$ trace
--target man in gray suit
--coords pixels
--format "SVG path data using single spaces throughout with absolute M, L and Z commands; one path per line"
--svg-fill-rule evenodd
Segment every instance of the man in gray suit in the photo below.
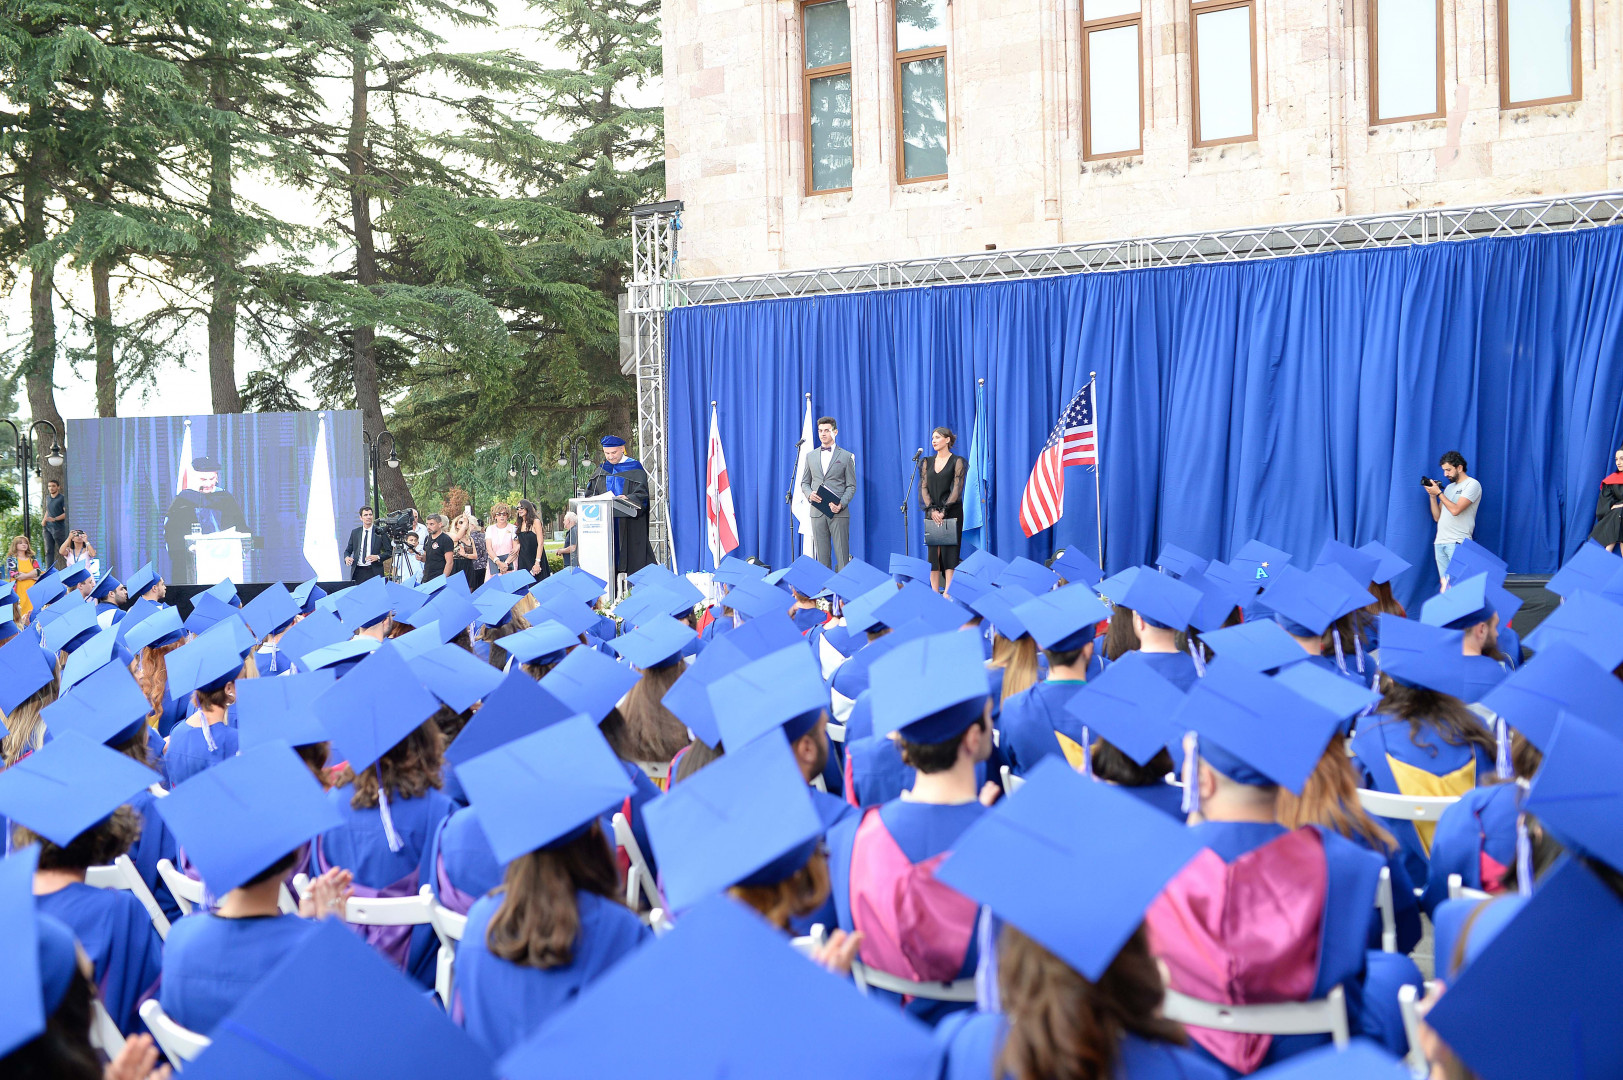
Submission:
M 836 446 L 837 424 L 834 418 L 826 416 L 818 420 L 819 446 L 808 454 L 799 480 L 801 490 L 813 504 L 812 527 L 815 558 L 838 572 L 849 560 L 849 504 L 856 491 L 855 461 L 852 452 Z M 835 499 L 828 507 L 834 516 L 826 516 L 818 505 L 823 502 L 817 491 L 825 486 Z

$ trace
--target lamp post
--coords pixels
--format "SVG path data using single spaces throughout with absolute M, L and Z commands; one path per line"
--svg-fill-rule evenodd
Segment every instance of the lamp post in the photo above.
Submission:
M 589 447 L 589 442 L 584 435 L 576 435 L 568 446 L 571 483 L 576 497 L 584 496 L 584 490 L 579 483 L 578 476 L 579 465 L 582 459 L 582 447 Z M 560 468 L 566 464 L 565 454 L 561 453 L 557 463 Z
M 521 455 L 515 453 L 511 458 L 508 472 L 509 478 L 521 478 L 521 497 L 527 500 L 527 481 L 529 477 L 537 476 L 539 472 L 539 461 L 533 453 L 525 453 Z
M 50 431 L 52 443 L 45 455 L 45 462 L 55 469 L 64 463 L 64 451 L 59 442 L 59 434 L 52 423 L 47 420 L 36 420 L 24 435 L 10 419 L 0 418 L 0 422 L 12 428 L 15 442 L 14 453 L 20 476 L 23 530 L 32 545 L 30 497 L 28 476 L 31 470 L 37 478 L 41 472 L 38 456 L 33 443 L 36 431 L 42 426 Z
M 378 474 L 382 442 L 384 438 L 388 439 L 390 449 L 387 458 L 384 462 L 389 468 L 399 470 L 400 461 L 395 448 L 395 439 L 391 432 L 383 430 L 374 438 L 368 437 L 363 430 L 363 441 L 367 448 L 372 490 L 372 498 L 375 520 L 382 518 Z

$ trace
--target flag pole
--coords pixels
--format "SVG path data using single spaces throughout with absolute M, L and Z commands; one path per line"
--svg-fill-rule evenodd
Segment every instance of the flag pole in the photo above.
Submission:
M 1096 514 L 1096 526 L 1099 567 L 1104 568 L 1101 488 L 1100 475 L 1102 459 L 1102 432 L 1100 403 L 1097 393 L 1096 371 L 1090 371 L 1090 396 L 1094 413 L 1095 445 L 1095 460 L 1094 467 Z
M 990 527 L 986 509 L 988 501 L 986 495 L 989 484 L 988 477 L 977 475 L 978 494 L 981 507 L 981 549 L 990 552 Z M 984 406 L 984 378 L 978 378 L 977 383 L 978 388 L 977 399 L 977 413 L 972 429 L 972 439 L 974 428 L 980 426 L 980 413 Z M 984 456 L 984 447 L 981 454 Z

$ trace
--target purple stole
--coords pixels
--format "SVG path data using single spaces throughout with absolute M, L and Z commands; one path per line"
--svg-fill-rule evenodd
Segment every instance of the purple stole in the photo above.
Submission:
M 415 928 L 411 925 L 380 926 L 345 923 L 346 927 L 369 944 L 398 970 L 405 972 L 409 956 L 412 934 Z M 417 895 L 419 888 L 419 869 L 414 867 L 408 874 L 381 889 L 371 888 L 356 882 L 351 885 L 353 895 L 362 898 L 397 898 Z M 317 837 L 314 846 L 314 869 L 318 875 L 333 867 L 324 853 L 323 838 Z

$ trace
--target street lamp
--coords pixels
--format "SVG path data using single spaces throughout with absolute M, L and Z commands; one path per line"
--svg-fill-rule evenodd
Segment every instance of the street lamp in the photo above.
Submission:
M 515 454 L 511 458 L 508 472 L 509 478 L 521 478 L 521 497 L 527 500 L 527 479 L 539 474 L 539 461 L 533 453 L 526 453 L 522 455 Z
M 584 490 L 579 484 L 578 473 L 583 447 L 589 447 L 589 442 L 584 435 L 576 435 L 569 444 L 568 452 L 571 481 L 576 497 L 584 496 Z M 565 453 L 561 453 L 557 463 L 560 468 L 566 465 Z
M 383 430 L 374 438 L 368 437 L 363 430 L 363 441 L 367 448 L 371 478 L 373 507 L 375 520 L 382 518 L 378 477 L 378 470 L 380 462 L 381 444 L 384 438 L 388 439 L 390 448 L 387 458 L 384 462 L 389 468 L 399 470 L 400 461 L 395 448 L 395 437 L 388 430 Z
M 65 460 L 64 451 L 59 442 L 59 435 L 53 424 L 47 420 L 34 421 L 25 436 L 11 420 L 0 418 L 0 422 L 12 428 L 15 442 L 14 452 L 20 475 L 23 528 L 24 533 L 32 543 L 30 499 L 28 485 L 28 477 L 30 470 L 37 478 L 41 473 L 39 459 L 34 446 L 35 433 L 42 426 L 51 432 L 51 445 L 44 457 L 44 462 L 54 468 L 60 467 Z

